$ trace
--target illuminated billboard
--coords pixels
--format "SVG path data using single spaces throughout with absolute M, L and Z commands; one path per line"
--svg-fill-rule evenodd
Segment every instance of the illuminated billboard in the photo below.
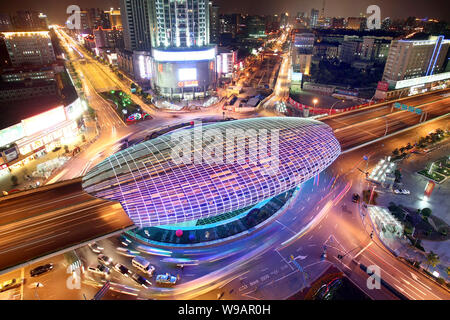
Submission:
M 178 80 L 181 81 L 186 81 L 197 80 L 197 69 L 195 68 L 182 68 L 178 69 Z
M 56 125 L 66 120 L 65 110 L 64 112 L 64 106 L 60 106 L 40 114 L 36 116 L 22 120 L 23 127 L 26 135 L 28 136 Z
M 446 73 L 441 73 L 433 75 L 415 78 L 405 80 L 397 81 L 395 87 L 395 89 L 400 89 L 418 85 L 432 82 L 450 79 L 450 72 L 444 72 Z
M 216 48 L 210 48 L 205 50 L 187 51 L 166 51 L 155 49 L 152 50 L 152 54 L 155 61 L 175 62 L 178 61 L 191 61 L 210 60 L 214 59 L 216 55 Z
M 18 124 L 17 124 L 2 130 L 0 130 L 0 147 L 7 145 L 22 138 L 25 134 L 24 133 L 23 127 L 21 123 L 20 123 Z
M 301 82 L 302 80 L 302 73 L 300 72 L 292 72 L 292 76 L 291 81 L 294 82 Z

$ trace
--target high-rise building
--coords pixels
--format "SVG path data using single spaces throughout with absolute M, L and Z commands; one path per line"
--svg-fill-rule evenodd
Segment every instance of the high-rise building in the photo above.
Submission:
M 210 29 L 209 4 L 208 0 L 180 0 L 176 1 L 154 0 L 149 0 L 150 6 L 150 23 L 153 67 L 152 68 L 152 87 L 163 96 L 187 99 L 208 95 L 211 89 L 214 89 L 216 69 L 215 62 L 217 47 L 210 43 Z M 139 69 L 145 68 L 143 62 Z
M 390 45 L 390 41 L 385 39 L 372 36 L 364 36 L 362 45 L 361 50 L 361 60 L 373 61 L 371 60 L 378 61 L 386 61 L 388 54 Z
M 122 23 L 120 10 L 112 8 L 108 11 L 104 11 L 107 16 L 109 20 L 109 24 L 111 28 L 121 29 L 122 27 Z
M 12 18 L 14 27 L 14 31 L 40 31 L 48 29 L 47 20 L 45 15 L 36 11 L 18 11 Z
M 252 38 L 259 38 L 264 37 L 266 36 L 265 32 L 266 28 L 264 18 L 261 16 L 255 15 L 251 15 L 253 16 L 248 16 L 246 20 L 246 33 L 247 37 Z
M 311 10 L 310 21 L 310 27 L 312 28 L 316 28 L 318 25 L 319 14 L 319 10 L 313 9 Z
M 109 29 L 104 29 L 101 27 L 96 28 L 93 32 L 95 39 L 95 44 L 97 49 L 104 48 L 121 48 L 123 41 L 122 31 L 115 28 Z
M 10 15 L 8 14 L 6 14 L 0 13 L 0 32 L 2 32 L 13 31 L 13 27 Z
M 282 27 L 286 27 L 288 25 L 289 19 L 289 14 L 287 12 L 280 14 L 280 26 Z
M 450 40 L 444 39 L 444 35 L 437 37 L 433 37 L 427 40 L 395 40 L 391 42 L 389 52 L 384 71 L 382 81 L 393 82 L 402 80 L 432 75 L 443 71 L 450 45 Z
M 129 51 L 140 50 L 150 50 L 151 48 L 150 6 L 152 1 L 159 1 L 157 0 L 121 0 L 120 5 L 122 23 L 124 39 L 124 48 Z
M 240 15 L 236 14 L 224 14 L 220 15 L 220 34 L 230 33 L 232 36 L 232 38 L 235 38 L 238 31 L 238 26 L 240 19 Z
M 299 33 L 294 35 L 294 46 L 292 46 L 292 63 L 294 72 L 299 72 L 303 74 L 310 75 L 311 63 L 313 54 L 313 50 L 315 39 L 315 35 L 312 33 Z
M 108 29 L 111 28 L 108 13 L 98 8 L 91 8 L 87 10 L 88 12 L 88 17 L 90 29 L 94 30 L 99 28 L 100 27 L 104 29 Z
M 209 4 L 207 0 L 182 0 L 176 1 L 154 0 L 149 0 L 151 12 L 151 24 L 150 28 L 151 32 L 152 47 L 176 47 L 185 48 L 206 46 L 210 44 L 209 35 L 210 31 L 209 20 Z
M 362 42 L 359 38 L 360 37 L 354 36 L 356 37 L 347 37 L 339 47 L 339 60 L 345 63 L 349 64 L 356 60 L 359 60 L 361 54 Z
M 340 29 L 344 28 L 344 24 L 345 20 L 344 18 L 339 18 L 333 17 L 331 21 L 331 28 L 336 29 Z
M 361 30 L 365 28 L 365 23 L 366 19 L 363 17 L 349 17 L 347 20 L 347 24 L 346 28 L 349 29 L 357 30 Z
M 53 63 L 56 59 L 50 36 L 48 31 L 31 31 L 29 32 L 4 32 L 5 42 L 6 46 L 12 66 L 33 65 L 41 65 Z
M 210 0 L 209 4 L 210 22 L 210 42 L 216 44 L 220 43 L 219 42 L 220 32 L 220 24 L 219 7 L 215 5 L 214 6 Z

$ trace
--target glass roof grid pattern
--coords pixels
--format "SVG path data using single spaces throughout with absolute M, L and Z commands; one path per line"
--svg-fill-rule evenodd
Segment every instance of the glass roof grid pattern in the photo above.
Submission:
M 210 217 L 240 209 L 259 202 L 284 192 L 311 178 L 324 169 L 336 159 L 340 153 L 340 146 L 329 127 L 318 121 L 299 118 L 255 118 L 208 125 L 202 128 L 203 132 L 210 129 L 220 130 L 224 137 L 227 129 L 243 129 L 247 134 L 249 129 L 256 129 L 256 135 L 249 138 L 261 138 L 261 129 L 267 129 L 268 140 L 267 147 L 267 154 L 270 158 L 272 145 L 270 131 L 274 129 L 279 130 L 279 162 L 277 175 L 262 174 L 270 167 L 270 159 L 262 156 L 253 164 L 247 152 L 239 153 L 236 144 L 232 148 L 237 156 L 233 164 L 226 163 L 225 154 L 223 163 L 207 163 L 175 164 L 170 156 L 173 145 L 170 135 L 164 135 L 119 152 L 113 157 L 102 162 L 89 171 L 82 181 L 84 189 L 95 196 L 121 202 L 130 218 L 139 226 L 163 225 Z M 222 147 L 226 150 L 226 138 L 195 144 L 190 153 L 201 151 L 211 155 L 216 147 Z M 248 140 L 245 145 L 246 152 L 249 148 Z

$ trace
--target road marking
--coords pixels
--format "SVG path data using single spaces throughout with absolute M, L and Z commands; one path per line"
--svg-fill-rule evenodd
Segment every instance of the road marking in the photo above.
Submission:
M 410 273 L 411 275 L 414 280 L 419 283 L 423 286 L 427 288 L 427 289 L 431 291 L 432 289 L 426 285 L 422 283 L 416 275 L 411 272 Z
M 425 294 L 424 292 L 420 290 L 416 287 L 406 280 L 402 278 L 401 278 L 403 282 L 404 282 L 408 285 L 409 285 L 414 288 L 419 292 L 422 293 L 423 296 L 426 296 L 426 292 Z
M 374 242 L 369 242 L 369 244 L 361 250 L 355 255 L 353 259 L 355 259 L 363 252 Z
M 384 262 L 393 268 L 400 273 L 408 277 L 408 275 L 404 272 L 400 270 L 385 260 L 380 257 L 372 251 L 370 250 L 368 251 L 372 253 L 372 254 L 380 260 Z M 430 295 L 431 294 L 437 298 L 437 299 L 442 300 L 442 299 L 433 293 L 430 288 L 429 293 L 430 291 Z
M 63 175 L 69 170 L 67 169 L 65 169 L 63 170 L 53 178 L 45 184 L 48 185 L 46 184 L 51 184 L 57 182 L 62 176 Z
M 295 269 L 286 261 L 286 260 L 276 249 L 275 252 L 277 252 L 285 263 L 293 270 Z

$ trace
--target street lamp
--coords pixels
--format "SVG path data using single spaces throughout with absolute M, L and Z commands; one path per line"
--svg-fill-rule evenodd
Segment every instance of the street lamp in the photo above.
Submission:
M 345 101 L 346 100 L 341 100 L 336 102 L 331 106 L 331 107 L 329 111 L 330 116 L 331 114 L 331 112 L 333 108 L 336 104 L 340 102 L 344 103 Z
M 314 98 L 313 101 L 313 110 L 315 109 L 317 102 L 318 104 L 318 99 L 316 98 Z

